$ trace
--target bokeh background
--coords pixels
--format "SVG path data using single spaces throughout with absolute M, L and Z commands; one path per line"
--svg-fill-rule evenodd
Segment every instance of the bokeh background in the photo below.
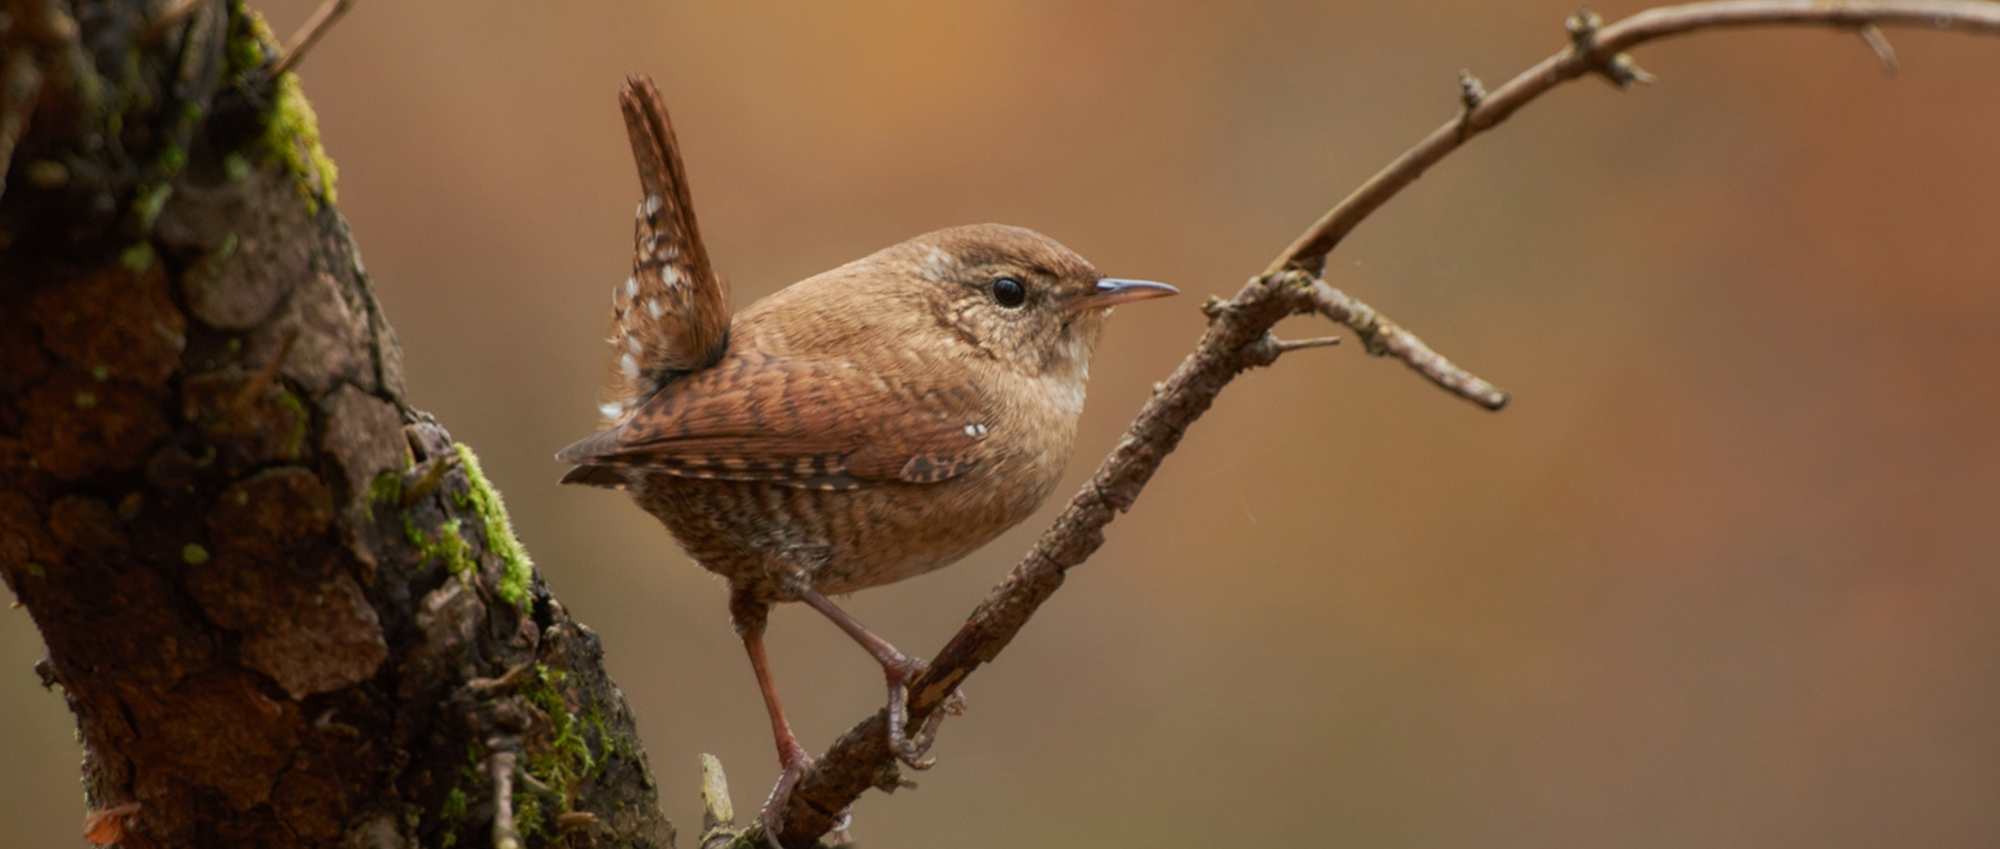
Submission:
M 2000 48 L 2000 40 L 1892 30 L 1904 73 L 1888 81 L 1855 36 L 1815 29 L 1705 34 L 1640 50 L 1661 84 L 1623 94 L 1590 79 L 1557 91 L 1450 159 L 1361 228 L 1334 256 L 1328 276 L 1517 396 L 1507 412 L 1487 415 L 1354 348 L 1305 352 L 1232 385 L 1089 562 L 1001 659 L 970 681 L 971 713 L 949 723 L 921 789 L 858 804 L 854 833 L 873 847 L 1357 845 L 1406 847 L 1969 846 L 2000 840 Z M 674 112 L 709 248 L 743 304 L 789 282 L 937 226 L 994 220 L 1051 233 L 1112 274 L 1172 281 L 1186 297 L 1122 309 L 1100 352 L 1069 492 L 1201 331 L 1200 300 L 1233 291 L 1326 207 L 1452 112 L 1460 67 L 1496 84 L 1560 47 L 1566 2 L 1048 2 L 361 3 L 303 65 L 348 215 L 407 355 L 410 396 L 482 453 L 548 583 L 604 639 L 684 843 L 698 829 L 697 752 L 722 756 L 742 810 L 755 808 L 776 772 L 760 703 L 715 581 L 688 563 L 659 526 L 616 494 L 557 487 L 553 451 L 594 428 L 610 287 L 627 275 L 635 181 L 613 95 L 627 71 L 655 74 Z M 70 716 L 29 670 L 42 649 L 24 611 L 0 614 L 0 815 L 10 847 L 81 847 Z M 791 717 L 814 750 L 881 703 L 880 679 L 867 657 L 809 611 L 778 612 L 771 651 Z M 950 570 L 852 598 L 850 610 L 908 651 L 930 655 L 1039 532 L 1055 507 Z M 314 2 L 263 3 L 276 32 L 290 33 Z

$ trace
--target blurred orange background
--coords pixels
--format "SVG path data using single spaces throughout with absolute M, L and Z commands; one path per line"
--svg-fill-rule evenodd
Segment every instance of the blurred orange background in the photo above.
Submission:
M 1089 561 L 1001 659 L 969 682 L 970 714 L 948 723 L 921 789 L 859 803 L 854 834 L 875 847 L 1347 845 L 1537 847 L 1974 845 L 2000 834 L 2000 173 L 2000 40 L 1892 29 L 1903 73 L 1889 81 L 1857 37 L 1827 30 L 1755 30 L 1677 38 L 1637 52 L 1661 83 L 1622 94 L 1591 79 L 1560 89 L 1441 164 L 1334 253 L 1328 276 L 1517 397 L 1504 414 L 1483 413 L 1352 347 L 1301 353 L 1234 383 Z M 708 246 L 741 304 L 808 275 L 938 226 L 996 220 L 1046 231 L 1112 274 L 1171 281 L 1185 297 L 1121 309 L 1101 349 L 1067 497 L 1201 331 L 1200 300 L 1233 291 L 1337 198 L 1453 113 L 1460 67 L 1495 85 L 1561 47 L 1568 2 L 478 3 L 361 3 L 303 65 L 349 218 L 406 352 L 410 397 L 479 451 L 550 585 L 604 640 L 685 847 L 699 828 L 696 753 L 715 752 L 729 768 L 740 810 L 754 810 L 777 772 L 763 713 L 716 580 L 689 564 L 658 525 L 617 494 L 558 487 L 553 451 L 594 429 L 611 285 L 627 276 L 636 184 L 614 95 L 626 72 L 653 73 L 673 110 Z M 42 650 L 25 611 L 0 615 L 0 818 L 14 847 L 82 846 L 71 717 L 29 670 Z M 881 703 L 873 662 L 815 614 L 788 607 L 774 616 L 772 654 L 787 709 L 814 751 Z M 907 651 L 931 655 L 1054 515 L 1056 506 L 950 570 L 851 598 L 849 610 Z M 263 3 L 276 32 L 291 33 L 315 2 Z

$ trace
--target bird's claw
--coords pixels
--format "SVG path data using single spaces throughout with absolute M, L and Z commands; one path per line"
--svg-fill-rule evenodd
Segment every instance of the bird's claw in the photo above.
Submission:
M 784 809 L 795 786 L 813 763 L 813 759 L 800 748 L 783 754 L 781 774 L 758 816 L 763 828 L 765 843 L 772 849 L 783 849 L 777 838 L 782 825 Z
M 912 656 L 898 669 L 888 671 L 888 704 L 887 741 L 892 752 L 900 762 L 916 770 L 927 770 L 936 765 L 936 759 L 923 757 L 934 743 L 937 731 L 945 717 L 962 715 L 966 707 L 966 701 L 961 690 L 955 690 L 942 706 L 932 711 L 915 734 L 906 734 L 908 685 L 927 669 L 927 663 Z

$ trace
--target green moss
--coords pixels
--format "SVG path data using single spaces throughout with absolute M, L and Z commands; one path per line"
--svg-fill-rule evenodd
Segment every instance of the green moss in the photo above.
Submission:
M 302 456 L 309 433 L 310 416 L 299 397 L 288 391 L 282 393 L 277 400 L 278 406 L 286 411 L 292 418 L 294 423 L 286 443 L 284 454 L 291 459 L 297 459 Z
M 182 550 L 182 557 L 184 562 L 189 565 L 201 565 L 209 561 L 210 555 L 202 545 L 195 543 L 187 543 Z
M 477 786 L 486 779 L 481 770 L 486 754 L 484 747 L 476 740 L 467 741 L 464 761 L 461 765 L 455 785 L 451 788 L 439 810 L 439 823 L 444 832 L 440 845 L 443 849 L 454 847 L 458 839 L 457 832 L 468 811 L 468 796 L 465 790 L 466 786 Z
M 406 538 L 420 553 L 419 569 L 427 567 L 434 558 L 442 562 L 451 574 L 463 577 L 471 573 L 477 565 L 472 557 L 470 547 L 461 534 L 462 520 L 455 518 L 448 520 L 440 527 L 440 536 L 434 537 L 422 530 L 413 517 L 406 513 L 403 517 L 403 525 Z
M 608 733 L 607 726 L 598 700 L 591 698 L 585 718 L 595 733 L 601 747 L 605 752 L 606 759 L 615 754 L 622 754 L 620 748 L 615 745 L 613 736 Z
M 147 272 L 152 267 L 155 257 L 154 249 L 149 242 L 142 241 L 129 246 L 120 253 L 119 260 L 121 266 L 136 274 Z
M 267 116 L 263 142 L 269 153 L 284 163 L 293 176 L 310 212 L 317 213 L 321 200 L 330 205 L 337 201 L 337 168 L 322 147 L 315 112 L 303 93 L 296 75 L 287 71 L 275 81 L 275 103 Z
M 134 198 L 131 207 L 132 212 L 137 221 L 140 232 L 149 232 L 163 209 L 165 203 L 172 194 L 172 186 L 164 181 L 143 190 Z
M 468 800 L 464 791 L 458 787 L 453 787 L 448 793 L 439 811 L 440 821 L 448 828 L 452 828 L 466 816 L 468 805 Z M 456 835 L 448 835 L 447 840 Z
M 420 569 L 428 565 L 431 555 L 431 547 L 435 544 L 430 536 L 421 530 L 412 516 L 406 513 L 401 517 L 406 540 L 424 555 L 418 565 Z
M 400 503 L 402 496 L 402 474 L 395 470 L 384 470 L 374 477 L 369 490 L 369 500 L 372 505 L 382 506 Z
M 516 795 L 515 826 L 526 842 L 548 844 L 556 837 L 549 830 L 541 809 L 541 799 L 531 795 Z
M 499 595 L 508 602 L 524 609 L 529 601 L 529 588 L 532 578 L 532 561 L 513 530 L 500 495 L 484 475 L 473 451 L 463 443 L 455 443 L 454 447 L 467 474 L 471 487 L 465 498 L 468 503 L 462 505 L 478 511 L 484 526 L 486 549 L 502 559 L 504 567 L 498 590 Z
M 228 179 L 235 181 L 244 179 L 249 175 L 251 167 L 248 159 L 240 154 L 232 152 L 224 157 L 223 164 L 224 172 Z
M 462 520 L 452 517 L 441 526 L 442 536 L 438 546 L 446 567 L 453 575 L 464 576 L 474 571 L 476 564 L 472 556 L 470 547 L 461 534 Z
M 561 812 L 567 812 L 570 787 L 595 774 L 599 765 L 582 734 L 583 723 L 569 707 L 563 691 L 566 673 L 537 663 L 522 687 L 521 694 L 548 716 L 554 733 L 548 746 L 544 750 L 527 752 L 527 772 L 558 792 L 565 799 Z
M 31 184 L 41 188 L 57 188 L 67 184 L 69 180 L 69 170 L 61 161 L 44 159 L 32 161 L 25 166 L 27 179 Z
M 31 577 L 40 578 L 46 577 L 46 570 L 42 565 L 36 562 L 28 562 L 26 565 L 26 571 Z
M 281 46 L 261 15 L 248 9 L 247 3 L 237 0 L 230 3 L 229 11 L 232 30 L 227 46 L 227 55 L 230 72 L 246 73 L 261 69 L 279 52 Z

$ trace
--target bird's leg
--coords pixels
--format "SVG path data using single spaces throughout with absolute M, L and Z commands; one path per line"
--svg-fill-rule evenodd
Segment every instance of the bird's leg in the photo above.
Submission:
M 888 687 L 888 744 L 899 760 L 917 770 L 929 769 L 936 761 L 922 757 L 934 741 L 936 732 L 946 714 L 957 715 L 963 713 L 965 702 L 962 693 L 955 691 L 945 705 L 932 713 L 915 735 L 905 735 L 908 687 L 928 666 L 923 660 L 903 654 L 822 595 L 808 587 L 794 589 L 800 600 L 822 613 L 872 655 L 883 668 Z
M 743 641 L 769 715 L 782 773 L 758 816 L 764 825 L 767 841 L 775 848 L 785 805 L 793 788 L 813 762 L 796 737 L 784 715 L 770 670 L 763 640 L 769 606 L 741 590 L 732 595 L 730 607 L 733 624 Z

